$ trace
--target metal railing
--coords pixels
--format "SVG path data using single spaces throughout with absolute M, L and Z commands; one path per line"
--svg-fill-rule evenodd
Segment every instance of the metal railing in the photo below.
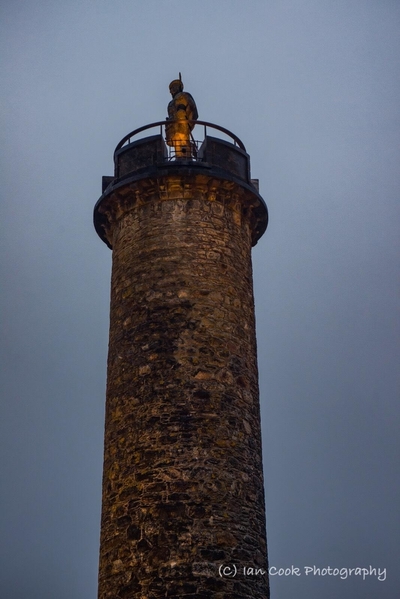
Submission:
M 195 120 L 188 120 L 187 123 L 194 126 L 203 126 L 203 140 L 194 140 L 192 133 L 190 133 L 190 140 L 183 142 L 174 140 L 173 145 L 166 145 L 167 151 L 166 160 L 170 161 L 177 160 L 191 160 L 193 161 L 202 160 L 199 151 L 202 144 L 206 138 L 208 128 L 223 132 L 229 139 L 230 143 L 244 151 L 246 151 L 244 144 L 237 136 L 225 128 L 205 121 Z M 158 127 L 161 136 L 165 141 L 166 137 L 165 129 L 167 124 L 171 124 L 171 120 L 166 120 L 149 124 L 136 129 L 124 137 L 115 148 L 114 159 L 117 152 L 122 148 L 134 142 L 133 138 L 143 131 Z

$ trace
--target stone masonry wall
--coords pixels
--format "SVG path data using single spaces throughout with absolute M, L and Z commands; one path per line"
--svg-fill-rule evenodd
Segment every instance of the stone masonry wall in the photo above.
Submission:
M 161 598 L 240 599 L 265 599 L 269 596 L 267 576 L 251 576 L 219 577 L 220 564 L 267 568 L 258 386 L 252 282 L 250 217 L 237 186 L 226 189 L 216 186 L 211 196 L 195 185 L 183 192 L 178 181 L 169 180 L 161 190 L 150 186 L 147 194 L 130 191 L 115 199 L 109 231 L 113 248 L 113 258 L 107 392 L 99 589 L 99 599 L 157 599 Z

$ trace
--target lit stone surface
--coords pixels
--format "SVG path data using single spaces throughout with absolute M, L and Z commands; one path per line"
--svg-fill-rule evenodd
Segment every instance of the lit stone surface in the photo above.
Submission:
M 251 192 L 237 184 L 199 175 L 183 178 L 173 175 L 131 183 L 109 195 L 99 209 L 107 217 L 106 236 L 113 249 L 110 331 L 109 344 L 99 588 L 99 599 L 154 599 L 158 598 L 265 599 L 269 596 L 267 576 L 219 577 L 220 564 L 267 568 L 259 404 L 251 259 L 252 236 L 256 225 L 251 207 L 254 202 Z

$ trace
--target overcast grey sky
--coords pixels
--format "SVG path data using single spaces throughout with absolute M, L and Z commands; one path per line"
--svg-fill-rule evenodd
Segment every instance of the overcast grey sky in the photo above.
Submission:
M 0 7 L 1 95 L 2 136 L 1 333 L 1 541 L 0 596 L 9 599 L 88 599 L 96 597 L 111 253 L 93 231 L 92 209 L 101 192 L 101 175 L 111 175 L 113 147 L 129 130 L 165 118 L 169 83 L 181 70 L 186 89 L 196 98 L 200 118 L 229 128 L 243 140 L 252 160 L 252 177 L 260 179 L 260 190 L 270 209 L 270 226 L 253 252 L 270 564 L 274 566 L 365 567 L 387 568 L 387 579 L 329 576 L 271 577 L 272 599 L 395 599 L 400 586 L 399 457 L 399 115 L 400 3 L 394 0 L 70 0 L 66 2 L 3 0 Z

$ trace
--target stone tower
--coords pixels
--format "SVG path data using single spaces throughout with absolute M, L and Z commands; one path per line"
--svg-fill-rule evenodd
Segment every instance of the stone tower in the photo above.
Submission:
M 191 119 L 175 128 L 174 117 L 133 131 L 119 143 L 114 154 L 115 176 L 103 178 L 103 192 L 94 209 L 95 230 L 112 251 L 112 271 L 99 583 L 99 599 L 247 599 L 269 598 L 268 575 L 243 568 L 267 569 L 267 558 L 251 252 L 267 225 L 268 211 L 250 174 L 250 160 L 240 139 L 222 127 Z

